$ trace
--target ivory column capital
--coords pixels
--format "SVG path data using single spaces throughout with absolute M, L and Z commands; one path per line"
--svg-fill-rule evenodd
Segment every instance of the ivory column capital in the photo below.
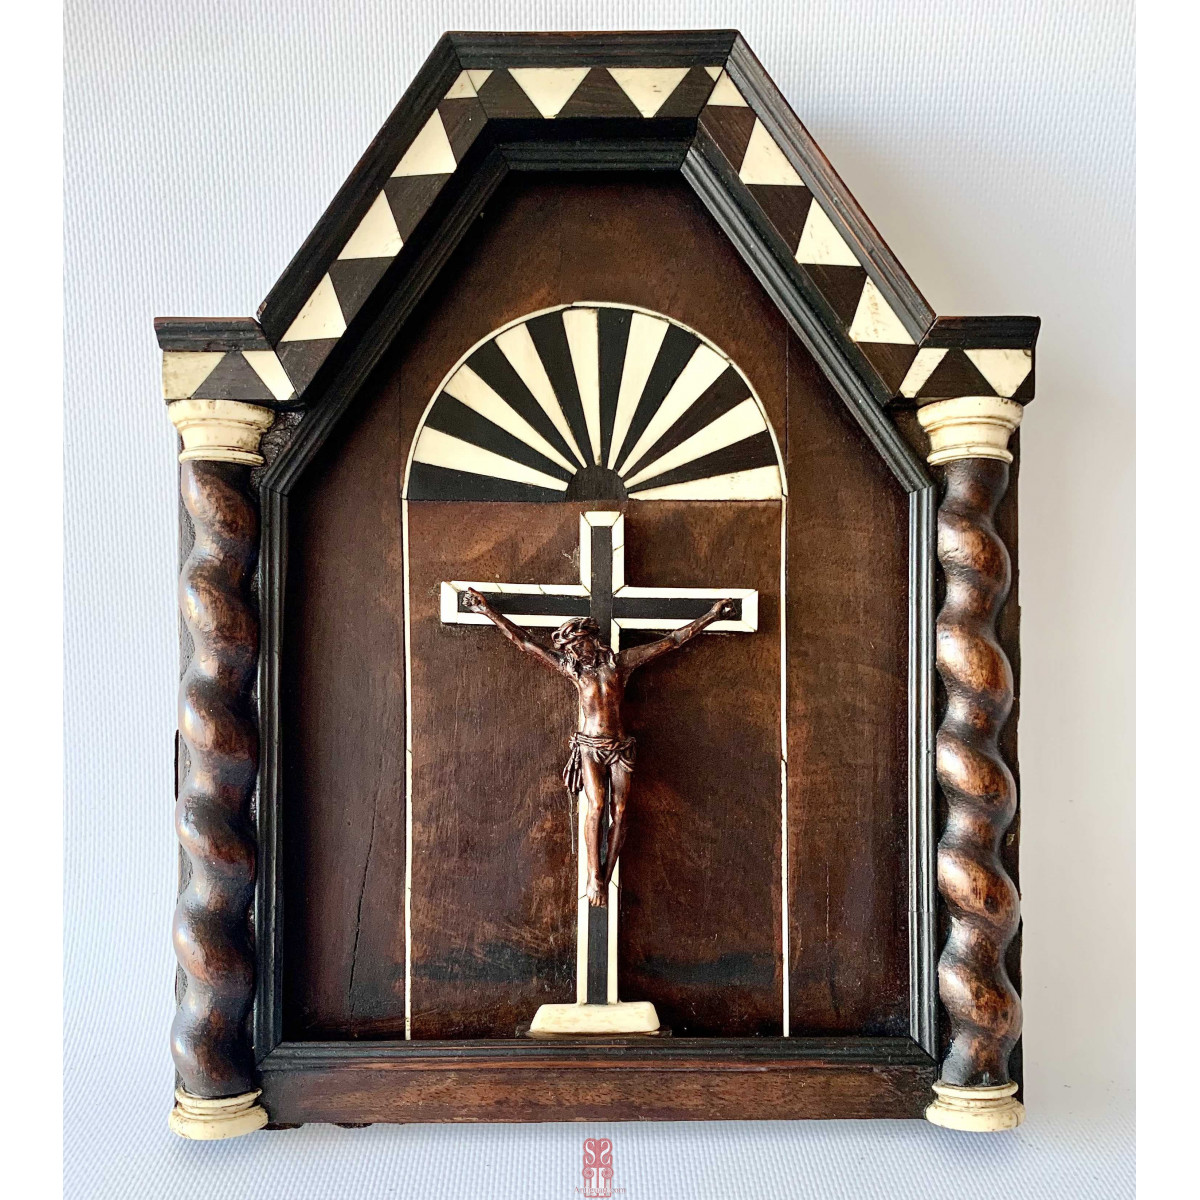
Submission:
M 975 458 L 994 459 L 1011 464 L 1013 456 L 1007 447 L 1010 436 L 1021 422 L 1023 407 L 1018 403 L 997 397 L 966 396 L 942 400 L 923 406 L 917 410 L 918 419 L 930 439 L 929 464 L 934 466 L 961 459 Z
M 179 456 L 180 462 L 199 459 L 237 463 L 253 466 L 259 466 L 265 461 L 258 451 L 262 435 L 273 423 L 275 415 L 271 409 L 232 400 L 184 399 L 168 404 L 168 413 L 183 441 L 183 449 Z
M 216 1140 L 234 1137 L 262 1128 L 269 1120 L 266 1110 L 256 1102 L 262 1091 L 257 1090 L 230 1097 L 210 1099 L 195 1096 L 178 1087 L 175 1093 L 176 1103 L 169 1116 L 169 1128 L 180 1137 L 196 1140 Z

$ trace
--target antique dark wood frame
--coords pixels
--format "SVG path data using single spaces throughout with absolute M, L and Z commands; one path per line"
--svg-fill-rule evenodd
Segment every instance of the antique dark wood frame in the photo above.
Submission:
M 258 868 L 254 891 L 252 1046 L 266 1109 L 277 1126 L 310 1121 L 534 1120 L 654 1118 L 919 1117 L 928 1103 L 947 1039 L 940 1035 L 937 972 L 938 903 L 936 867 L 934 614 L 938 484 L 888 409 L 897 400 L 846 336 L 720 151 L 695 118 L 631 121 L 489 120 L 368 302 L 299 398 L 266 407 L 305 410 L 299 424 L 281 423 L 254 480 L 262 515 L 257 580 L 262 632 L 256 694 L 261 746 L 254 813 Z M 552 1042 L 285 1042 L 282 1037 L 280 832 L 282 799 L 279 697 L 289 493 L 508 171 L 614 171 L 680 171 L 737 248 L 909 496 L 909 682 L 908 693 L 910 964 L 909 1038 L 611 1039 Z M 722 33 L 542 35 L 457 34 L 445 36 L 261 309 L 258 322 L 167 319 L 157 323 L 164 351 L 274 347 L 368 207 L 382 179 L 461 71 L 519 66 L 696 66 L 720 62 L 780 147 L 804 170 L 815 196 L 836 213 L 893 309 L 920 346 L 1033 347 L 1038 325 L 1032 318 L 936 318 L 799 123 L 739 35 Z

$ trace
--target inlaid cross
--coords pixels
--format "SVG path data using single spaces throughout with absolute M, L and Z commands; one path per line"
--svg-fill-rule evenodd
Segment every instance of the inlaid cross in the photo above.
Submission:
M 670 633 L 680 629 L 679 640 L 702 630 L 718 632 L 754 632 L 757 628 L 758 591 L 744 588 L 641 588 L 626 583 L 624 561 L 624 517 L 620 512 L 583 512 L 580 517 L 579 584 L 447 581 L 441 584 L 441 619 L 445 624 L 510 624 L 508 635 L 530 653 L 557 661 L 511 626 L 557 628 L 574 619 L 591 618 L 608 637 L 610 650 L 619 652 L 622 629 Z M 603 886 L 592 903 L 587 900 L 588 871 L 584 852 L 585 804 L 579 803 L 577 1004 L 617 1005 L 616 948 L 620 850 L 615 851 L 609 879 L 607 905 L 603 906 Z M 728 600 L 727 616 L 713 609 L 714 602 Z M 607 823 L 609 806 L 605 804 L 601 820 Z M 494 615 L 480 611 L 481 603 Z

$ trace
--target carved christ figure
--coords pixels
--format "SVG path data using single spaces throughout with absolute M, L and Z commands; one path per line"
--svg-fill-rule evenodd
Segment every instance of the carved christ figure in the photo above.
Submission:
M 543 645 L 492 607 L 480 592 L 467 588 L 464 603 L 470 610 L 488 617 L 509 641 L 527 654 L 571 681 L 578 692 L 578 728 L 570 740 L 570 756 L 563 772 L 564 783 L 572 793 L 584 792 L 586 803 L 584 830 L 587 860 L 587 897 L 592 906 L 605 906 L 610 881 L 626 835 L 626 807 L 630 796 L 635 757 L 635 739 L 625 733 L 621 713 L 626 684 L 633 671 L 686 644 L 714 622 L 735 615 L 737 606 L 729 599 L 718 601 L 706 614 L 653 643 L 627 648 L 616 655 L 601 639 L 598 624 L 592 617 L 573 617 L 552 634 L 553 650 Z M 600 832 L 606 799 L 606 783 L 611 785 L 612 807 L 603 872 L 600 861 Z

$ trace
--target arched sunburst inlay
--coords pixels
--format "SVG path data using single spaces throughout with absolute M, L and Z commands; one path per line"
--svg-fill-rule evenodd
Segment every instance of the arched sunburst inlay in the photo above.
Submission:
M 737 366 L 705 338 L 661 315 L 625 306 L 581 303 L 535 314 L 502 328 L 471 350 L 449 374 L 428 408 L 413 442 L 405 493 L 408 499 L 551 502 L 569 499 L 761 500 L 781 497 L 785 491 L 776 442 L 759 399 Z

